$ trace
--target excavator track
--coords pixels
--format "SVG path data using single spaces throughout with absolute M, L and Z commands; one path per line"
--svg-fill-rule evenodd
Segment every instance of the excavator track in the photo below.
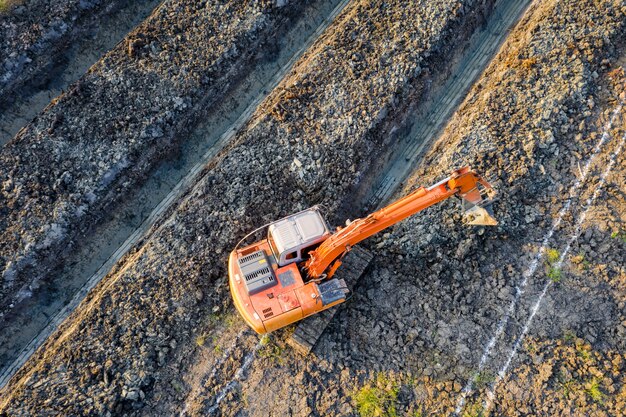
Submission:
M 290 346 L 303 355 L 308 355 L 315 345 L 338 310 L 336 306 L 305 319 L 299 322 L 294 332 L 287 341 Z M 352 292 L 354 287 L 365 270 L 373 258 L 373 254 L 366 249 L 356 246 L 349 252 L 345 256 L 342 260 L 342 264 L 334 276 L 336 278 L 345 280 L 348 289 Z

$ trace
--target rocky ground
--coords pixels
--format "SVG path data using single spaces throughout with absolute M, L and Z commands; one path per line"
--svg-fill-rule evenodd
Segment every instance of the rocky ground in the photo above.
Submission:
M 104 1 L 100 0 L 56 0 L 52 1 L 32 0 L 10 0 L 0 2 L 0 74 L 0 109 L 14 99 L 13 95 L 20 86 L 36 78 L 36 83 L 45 83 L 48 76 L 45 71 L 53 67 L 58 54 L 67 48 L 69 44 L 85 33 L 88 25 L 96 25 L 110 13 L 124 4 L 131 1 L 115 0 Z
M 173 1 L 163 5 L 66 92 L 56 99 L 30 124 L 23 129 L 0 153 L 0 267 L 2 283 L 0 291 L 0 315 L 6 314 L 39 287 L 41 281 L 53 279 L 55 267 L 61 265 L 64 257 L 116 202 L 140 183 L 157 163 L 172 156 L 187 133 L 207 109 L 245 74 L 253 63 L 272 50 L 273 41 L 301 9 L 300 2 L 281 3 L 280 7 L 272 2 L 251 2 L 232 4 Z
M 285 345 L 290 327 L 260 339 L 248 330 L 232 309 L 225 276 L 225 259 L 232 245 L 252 227 L 316 203 L 325 203 L 332 224 L 362 213 L 353 191 L 372 174 L 368 169 L 397 142 L 405 119 L 428 90 L 431 74 L 444 69 L 473 29 L 491 9 L 491 4 L 473 1 L 419 2 L 391 1 L 373 6 L 368 0 L 353 1 L 255 113 L 254 118 L 206 168 L 201 179 L 128 256 L 124 258 L 2 391 L 0 415 L 71 414 L 116 415 L 451 415 L 622 415 L 626 406 L 626 316 L 626 273 L 623 254 L 626 249 L 625 168 L 626 102 L 626 8 L 621 0 L 589 2 L 544 0 L 534 3 L 448 125 L 396 197 L 446 176 L 450 170 L 468 164 L 494 182 L 499 193 L 493 209 L 501 225 L 489 229 L 463 226 L 458 202 L 446 202 L 404 222 L 365 243 L 376 255 L 350 301 L 344 304 L 310 356 L 304 359 Z
M 403 223 L 368 244 L 377 255 L 351 301 L 341 309 L 308 361 L 303 361 L 283 344 L 290 331 L 279 332 L 261 342 L 239 331 L 239 324 L 224 320 L 225 335 L 211 345 L 218 364 L 189 401 L 189 414 L 260 415 L 448 415 L 458 410 L 460 415 L 621 415 L 624 409 L 624 239 L 624 157 L 617 147 L 625 132 L 624 111 L 618 106 L 625 100 L 622 67 L 626 53 L 622 42 L 626 13 L 620 3 L 610 1 L 582 8 L 580 3 L 546 1 L 534 5 L 448 126 L 445 133 L 406 185 L 403 194 L 419 185 L 433 183 L 454 168 L 468 163 L 497 183 L 500 193 L 494 209 L 502 225 L 492 229 L 472 229 L 462 225 L 459 204 L 447 203 Z M 603 186 L 580 228 L 580 237 L 568 248 L 567 244 L 596 187 Z M 569 198 L 573 200 L 541 253 L 545 239 Z M 619 157 L 604 185 L 599 179 L 615 154 Z M 583 179 L 586 164 L 599 142 L 601 146 Z M 522 285 L 539 252 L 538 268 Z M 494 345 L 482 360 L 495 334 Z
M 450 123 L 444 135 L 409 181 L 404 193 L 418 185 L 431 183 L 454 167 L 469 164 L 497 183 L 501 195 L 493 207 L 502 225 L 492 229 L 468 229 L 460 224 L 459 205 L 445 204 L 401 224 L 371 246 L 379 254 L 351 305 L 335 319 L 335 328 L 316 349 L 321 356 L 350 370 L 333 373 L 338 386 L 353 386 L 342 373 L 356 377 L 355 389 L 339 389 L 338 397 L 351 396 L 353 406 L 367 403 L 360 394 L 373 391 L 386 405 L 397 399 L 397 410 L 437 415 L 448 414 L 458 409 L 464 415 L 481 415 L 484 405 L 495 415 L 621 415 L 624 402 L 623 385 L 624 323 L 623 312 L 624 242 L 618 238 L 624 227 L 623 152 L 596 200 L 611 203 L 594 221 L 590 215 L 561 265 L 559 261 L 592 193 L 624 134 L 624 79 L 621 74 L 624 57 L 623 38 L 626 11 L 618 1 L 583 7 L 578 2 L 546 2 L 535 4 Z M 585 180 L 576 185 L 613 115 L 613 122 Z M 565 397 L 560 385 L 559 366 L 570 371 L 571 391 Z M 565 207 L 570 207 L 547 242 L 545 238 Z M 579 276 L 576 265 L 586 265 L 595 272 Z M 536 257 L 539 267 L 523 284 Z M 513 302 L 514 307 L 500 333 L 498 329 Z M 579 356 L 591 358 L 576 361 L 575 349 L 584 350 Z M 461 392 L 472 381 L 465 401 Z M 539 309 L 532 321 L 528 321 L 535 306 Z M 484 354 L 495 333 L 494 345 Z M 497 375 L 505 368 L 504 382 Z M 600 395 L 592 387 L 595 377 Z M 311 392 L 320 389 L 312 382 Z
M 218 335 L 209 330 L 216 320 L 211 314 L 230 309 L 224 269 L 228 248 L 254 224 L 258 224 L 321 201 L 333 212 L 348 199 L 350 190 L 366 173 L 370 158 L 385 153 L 393 125 L 403 121 L 391 109 L 401 111 L 418 99 L 427 86 L 432 71 L 445 69 L 447 59 L 462 48 L 463 41 L 490 11 L 491 3 L 479 1 L 416 2 L 410 7 L 399 1 L 373 7 L 368 0 L 351 3 L 263 104 L 246 128 L 236 136 L 233 143 L 208 165 L 202 179 L 134 252 L 126 257 L 18 375 L 5 392 L 2 409 L 11 414 L 44 410 L 98 414 L 136 412 L 171 414 L 184 406 L 179 399 L 195 389 L 194 380 L 182 378 L 205 353 L 204 342 Z M 418 9 L 422 12 L 415 18 L 409 18 Z M 267 203 L 281 200 L 281 205 Z

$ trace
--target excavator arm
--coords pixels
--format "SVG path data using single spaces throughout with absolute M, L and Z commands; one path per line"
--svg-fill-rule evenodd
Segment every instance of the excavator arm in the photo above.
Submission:
M 326 239 L 316 250 L 311 252 L 310 257 L 305 265 L 309 278 L 316 279 L 325 276 L 330 278 L 341 264 L 341 258 L 349 251 L 352 246 L 373 235 L 397 223 L 406 218 L 453 196 L 458 196 L 471 204 L 473 208 L 468 211 L 472 218 L 467 223 L 472 224 L 493 225 L 498 224 L 482 206 L 488 200 L 483 195 L 479 186 L 488 190 L 492 188 L 490 184 L 468 167 L 465 167 L 455 171 L 446 179 L 427 188 L 421 187 L 399 200 L 363 218 L 355 220 Z

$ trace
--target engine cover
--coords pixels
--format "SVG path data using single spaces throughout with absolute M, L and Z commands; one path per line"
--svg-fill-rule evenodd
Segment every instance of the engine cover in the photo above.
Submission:
M 268 260 L 264 250 L 259 250 L 238 259 L 238 261 L 241 272 L 243 276 L 248 295 L 253 295 L 258 293 L 277 284 L 277 281 L 272 267 Z

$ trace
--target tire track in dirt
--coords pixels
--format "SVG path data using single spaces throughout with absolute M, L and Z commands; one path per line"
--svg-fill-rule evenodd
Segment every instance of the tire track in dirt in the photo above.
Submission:
M 283 41 L 286 45 L 277 62 L 250 74 L 247 81 L 221 102 L 234 106 L 227 115 L 218 111 L 213 121 L 206 121 L 191 134 L 201 145 L 187 147 L 184 151 L 182 168 L 170 163 L 161 167 L 135 195 L 129 207 L 123 207 L 112 225 L 108 223 L 104 237 L 94 232 L 95 243 L 84 245 L 78 258 L 67 262 L 73 269 L 63 272 L 71 277 L 74 271 L 80 272 L 78 290 L 55 302 L 52 311 L 31 311 L 28 315 L 39 317 L 40 321 L 33 329 L 19 327 L 19 337 L 26 343 L 15 348 L 16 355 L 0 373 L 0 388 L 4 387 L 11 377 L 46 340 L 85 297 L 88 293 L 134 245 L 138 243 L 160 218 L 196 181 L 206 163 L 220 151 L 250 119 L 256 108 L 269 94 L 290 70 L 300 57 L 324 31 L 350 0 L 328 0 L 321 4 L 312 4 L 309 19 L 321 21 L 316 27 L 307 27 L 305 22 L 290 29 L 288 39 Z M 119 239 L 122 244 L 114 247 L 102 258 L 97 255 L 102 249 L 99 245 L 104 246 Z M 128 211 L 134 212 L 141 221 L 128 227 Z M 179 181 L 172 183 L 172 178 L 182 175 Z M 155 206 L 145 207 L 153 202 Z M 241 97 L 250 98 L 246 102 Z

